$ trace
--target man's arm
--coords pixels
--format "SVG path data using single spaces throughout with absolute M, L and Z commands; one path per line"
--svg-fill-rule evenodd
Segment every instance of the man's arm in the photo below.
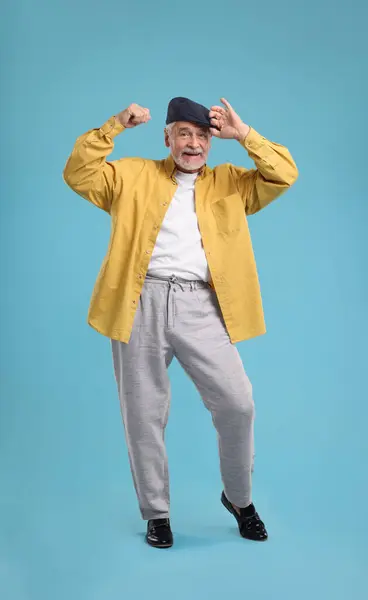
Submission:
M 98 207 L 109 213 L 111 209 L 117 178 L 116 168 L 119 161 L 108 162 L 106 158 L 113 150 L 115 137 L 127 128 L 132 128 L 150 120 L 149 110 L 133 104 L 117 115 L 109 119 L 101 128 L 91 130 L 79 137 L 76 142 L 72 152 L 66 163 L 63 173 L 63 179 L 71 189 Z
M 255 163 L 256 169 L 247 169 L 231 165 L 230 169 L 237 188 L 242 197 L 245 209 L 247 215 L 256 213 L 282 194 L 298 179 L 298 169 L 287 148 L 279 144 L 268 140 L 244 123 L 231 106 L 228 101 L 222 98 L 222 103 L 226 106 L 226 110 L 222 107 L 212 106 L 210 113 L 211 122 L 217 129 L 211 129 L 211 133 L 216 137 L 224 139 L 235 139 L 241 143 Z
M 251 128 L 245 139 L 239 141 L 248 152 L 249 156 L 255 161 L 256 169 L 249 170 L 231 165 L 232 174 L 239 192 L 241 194 L 247 215 L 255 214 L 265 207 L 291 187 L 298 177 L 298 170 L 290 153 L 286 147 L 268 140 Z

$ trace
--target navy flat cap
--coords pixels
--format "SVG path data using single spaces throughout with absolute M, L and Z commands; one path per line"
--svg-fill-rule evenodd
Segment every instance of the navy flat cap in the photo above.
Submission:
M 176 97 L 171 100 L 168 106 L 166 124 L 178 121 L 182 121 L 194 123 L 206 127 L 211 127 L 209 115 L 209 109 L 204 106 L 184 97 Z

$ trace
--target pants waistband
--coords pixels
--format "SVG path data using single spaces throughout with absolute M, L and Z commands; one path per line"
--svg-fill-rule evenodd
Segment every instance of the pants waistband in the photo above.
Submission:
M 191 288 L 196 287 L 203 287 L 207 288 L 211 286 L 209 283 L 202 280 L 194 279 L 196 280 L 189 280 L 178 277 L 174 274 L 168 277 L 159 277 L 147 275 L 145 281 L 152 283 L 156 283 L 160 284 L 165 283 L 169 284 L 169 285 L 177 283 L 183 286 L 187 286 Z

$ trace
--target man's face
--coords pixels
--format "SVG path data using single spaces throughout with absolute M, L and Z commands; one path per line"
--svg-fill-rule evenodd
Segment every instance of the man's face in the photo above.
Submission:
M 198 171 L 205 165 L 211 144 L 211 135 L 209 129 L 189 122 L 176 122 L 169 134 L 165 129 L 165 145 L 170 148 L 172 156 L 179 169 L 185 172 L 193 173 Z

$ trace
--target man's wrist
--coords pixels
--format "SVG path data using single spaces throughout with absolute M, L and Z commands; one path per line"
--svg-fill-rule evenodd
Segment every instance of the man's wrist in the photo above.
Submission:
M 239 128 L 237 132 L 237 138 L 236 136 L 237 141 L 241 142 L 244 141 L 247 136 L 248 135 L 251 128 L 249 126 L 244 123 L 239 127 Z
M 124 127 L 125 127 L 125 126 L 121 118 L 120 117 L 120 113 L 115 115 L 115 119 L 118 124 Z

